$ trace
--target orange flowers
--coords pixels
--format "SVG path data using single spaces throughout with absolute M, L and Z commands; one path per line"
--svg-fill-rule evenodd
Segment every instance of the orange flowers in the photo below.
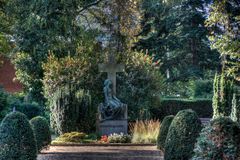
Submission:
M 101 135 L 101 140 L 99 141 L 107 143 L 108 141 L 108 136 L 107 135 L 103 135 L 102 137 Z

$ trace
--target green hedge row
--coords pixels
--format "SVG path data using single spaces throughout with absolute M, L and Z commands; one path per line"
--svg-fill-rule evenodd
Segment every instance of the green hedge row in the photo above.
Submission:
M 152 108 L 151 107 L 150 112 L 153 118 L 163 120 L 164 117 L 170 115 L 175 115 L 180 111 L 186 109 L 191 109 L 195 111 L 200 118 L 211 118 L 212 116 L 213 111 L 212 106 L 212 100 L 206 99 L 197 99 L 193 100 L 179 99 L 162 99 L 159 107 Z

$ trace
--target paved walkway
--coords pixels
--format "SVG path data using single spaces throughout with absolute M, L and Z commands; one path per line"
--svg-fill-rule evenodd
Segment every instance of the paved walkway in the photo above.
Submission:
M 163 158 L 160 151 L 156 149 L 156 146 L 51 146 L 49 150 L 45 150 L 40 154 L 39 155 L 37 160 L 163 160 Z

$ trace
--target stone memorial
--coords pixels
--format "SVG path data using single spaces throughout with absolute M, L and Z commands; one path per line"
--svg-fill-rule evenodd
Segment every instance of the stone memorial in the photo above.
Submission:
M 108 77 L 104 82 L 104 86 L 103 90 L 104 96 L 104 102 L 100 104 L 99 104 L 98 108 L 97 125 L 97 132 L 101 135 L 109 135 L 115 133 L 122 133 L 127 134 L 128 130 L 127 105 L 120 101 L 116 96 L 116 73 L 119 72 L 123 72 L 124 70 L 124 65 L 120 64 L 116 64 L 113 56 L 111 57 L 110 55 L 108 63 L 104 64 L 99 64 L 99 68 L 100 72 L 106 72 L 108 73 Z

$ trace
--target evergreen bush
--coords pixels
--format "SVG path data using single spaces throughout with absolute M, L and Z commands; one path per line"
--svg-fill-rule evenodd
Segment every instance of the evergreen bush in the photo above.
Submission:
M 239 123 L 240 121 L 240 98 L 236 96 L 238 95 L 234 94 L 233 96 L 232 103 L 231 118 L 232 120 Z
M 159 134 L 157 140 L 157 145 L 158 149 L 164 150 L 164 147 L 165 143 L 169 128 L 174 117 L 173 115 L 169 115 L 171 116 L 166 116 L 163 120 L 161 124 Z
M 228 80 L 226 76 L 225 76 L 223 72 L 221 75 L 216 74 L 215 77 L 213 87 L 213 96 L 212 100 L 213 114 L 213 118 L 217 118 L 221 116 L 230 116 L 231 112 L 232 102 L 234 89 L 233 86 L 233 81 Z
M 3 119 L 6 114 L 6 113 L 8 106 L 7 97 L 8 99 L 8 95 L 0 86 L 0 121 Z
M 213 111 L 212 104 L 212 100 L 210 99 L 193 99 L 193 100 L 177 98 L 162 98 L 159 106 L 157 106 L 151 109 L 150 111 L 152 118 L 156 119 L 160 119 L 162 121 L 166 116 L 171 115 L 176 115 L 179 111 L 187 109 L 191 109 L 195 111 L 197 113 L 198 117 L 205 118 L 211 118 L 212 116 Z
M 194 145 L 201 129 L 201 122 L 198 118 L 197 114 L 192 110 L 182 110 L 175 116 L 169 128 L 169 129 L 165 143 L 165 150 L 164 159 L 167 160 L 186 160 L 192 157 Z
M 37 116 L 39 117 L 36 117 L 30 120 L 30 123 L 34 132 L 37 144 L 37 147 L 38 151 L 39 151 L 45 147 L 47 147 L 51 142 L 51 134 L 50 129 L 48 123 L 48 121 L 43 117 Z
M 27 116 L 29 120 L 35 117 L 40 116 L 43 114 L 43 111 L 41 107 L 38 103 L 32 102 L 34 103 L 20 103 L 17 107 L 16 105 L 16 110 L 23 113 Z
M 27 117 L 23 114 L 19 112 L 13 112 L 9 114 L 8 114 L 3 120 L 0 126 L 0 160 L 36 160 L 37 154 L 36 142 L 33 131 L 29 122 L 28 121 Z
M 240 129 L 237 123 L 232 121 L 230 118 L 224 117 L 220 117 L 216 119 L 215 119 L 208 124 L 201 132 L 196 144 L 194 151 L 194 157 L 191 159 L 194 160 L 236 160 L 240 158 L 239 154 L 240 144 Z

